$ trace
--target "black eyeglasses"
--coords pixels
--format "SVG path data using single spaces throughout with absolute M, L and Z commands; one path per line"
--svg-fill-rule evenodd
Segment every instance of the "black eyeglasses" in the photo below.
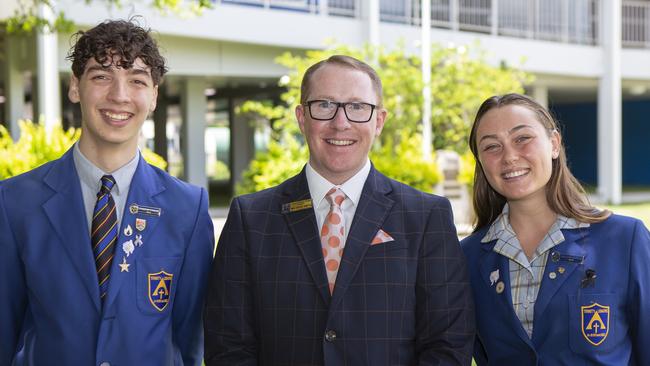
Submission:
M 340 107 L 342 107 L 347 118 L 350 122 L 361 123 L 369 122 L 371 118 L 376 105 L 360 102 L 336 102 L 325 100 L 312 100 L 305 103 L 308 107 L 311 118 L 315 120 L 324 121 L 328 121 L 334 119 Z

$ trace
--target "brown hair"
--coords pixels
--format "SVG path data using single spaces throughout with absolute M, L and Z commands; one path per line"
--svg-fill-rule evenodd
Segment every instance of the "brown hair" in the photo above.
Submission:
M 131 68 L 136 59 L 140 58 L 145 64 L 151 68 L 151 75 L 155 86 L 159 85 L 163 76 L 168 70 L 165 64 L 165 59 L 160 55 L 156 41 L 151 36 L 151 30 L 142 28 L 137 24 L 133 17 L 129 21 L 121 20 L 115 20 L 105 21 L 87 31 L 79 31 L 72 36 L 76 41 L 66 57 L 72 62 L 72 70 L 77 79 L 83 75 L 87 62 L 93 57 L 100 65 L 111 65 L 116 57 L 119 58 L 119 63 L 115 65 L 126 69 Z
M 490 110 L 510 105 L 522 106 L 535 113 L 537 119 L 547 130 L 549 134 L 554 131 L 560 134 L 557 122 L 547 110 L 534 100 L 526 96 L 514 93 L 498 96 L 493 96 L 484 101 L 479 108 L 472 127 L 469 139 L 469 144 L 476 163 L 475 167 L 473 201 L 476 218 L 474 232 L 490 224 L 500 215 L 507 200 L 492 188 L 487 181 L 478 157 L 477 130 L 482 117 Z M 551 209 L 558 214 L 586 223 L 596 223 L 604 220 L 612 213 L 607 210 L 600 210 L 590 205 L 585 192 L 583 188 L 568 168 L 564 145 L 560 138 L 560 150 L 557 158 L 553 159 L 551 176 L 546 186 L 546 197 Z
M 307 69 L 303 77 L 301 84 L 301 90 L 300 103 L 303 104 L 307 102 L 307 98 L 311 89 L 311 79 L 314 73 L 321 68 L 327 65 L 336 65 L 356 70 L 362 71 L 369 76 L 378 99 L 377 104 L 378 108 L 382 106 L 383 96 L 382 83 L 380 78 L 376 71 L 370 66 L 364 62 L 350 56 L 344 55 L 333 55 L 326 59 L 318 62 Z

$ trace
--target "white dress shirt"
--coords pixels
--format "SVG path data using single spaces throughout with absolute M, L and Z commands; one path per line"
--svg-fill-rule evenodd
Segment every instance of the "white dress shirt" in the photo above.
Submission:
M 346 241 L 360 198 L 365 183 L 369 174 L 371 165 L 368 158 L 365 165 L 352 177 L 341 185 L 336 185 L 330 182 L 314 170 L 308 162 L 306 168 L 306 176 L 316 218 L 319 232 L 330 209 L 330 205 L 325 197 L 327 193 L 331 188 L 336 187 L 342 190 L 346 197 L 341 206 L 345 222 L 344 242 Z

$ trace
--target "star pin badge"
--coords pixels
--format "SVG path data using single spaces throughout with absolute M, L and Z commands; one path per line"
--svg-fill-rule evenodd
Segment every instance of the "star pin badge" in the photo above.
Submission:
M 129 268 L 130 264 L 126 262 L 126 257 L 123 257 L 123 262 L 119 264 L 120 268 L 120 272 L 129 272 Z

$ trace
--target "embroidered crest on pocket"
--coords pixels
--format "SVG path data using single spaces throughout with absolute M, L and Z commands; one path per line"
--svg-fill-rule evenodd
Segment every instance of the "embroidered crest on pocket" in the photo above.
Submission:
M 161 270 L 160 272 L 148 274 L 148 298 L 152 305 L 159 311 L 163 311 L 169 303 L 170 299 L 171 289 L 173 276 L 174 275 Z
M 604 306 L 594 302 L 592 305 L 585 306 L 581 306 L 581 328 L 583 335 L 588 342 L 595 346 L 602 344 L 605 340 L 609 332 L 610 306 Z

